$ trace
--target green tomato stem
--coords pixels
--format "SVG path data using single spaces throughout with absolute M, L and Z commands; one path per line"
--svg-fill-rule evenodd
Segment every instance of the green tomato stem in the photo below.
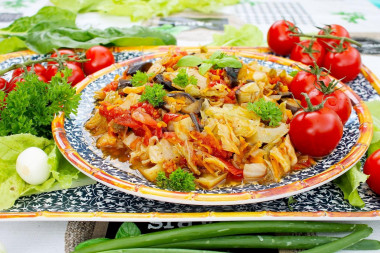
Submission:
M 313 38 L 321 38 L 332 39 L 343 40 L 356 45 L 360 47 L 362 46 L 362 44 L 350 38 L 346 37 L 342 37 L 330 35 L 322 35 L 310 34 L 299 33 L 295 34 L 290 34 L 290 36 L 302 37 Z

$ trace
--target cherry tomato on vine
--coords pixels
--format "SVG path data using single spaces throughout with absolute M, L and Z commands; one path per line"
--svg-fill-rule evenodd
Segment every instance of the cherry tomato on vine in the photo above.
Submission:
M 101 46 L 96 46 L 92 47 L 86 51 L 86 59 L 89 59 L 83 64 L 85 75 L 89 75 L 99 70 L 109 66 L 113 64 L 115 62 L 114 57 L 112 53 L 108 48 Z
M 322 66 L 323 60 L 323 58 L 325 54 L 325 50 L 323 46 L 319 43 L 317 41 L 305 40 L 296 44 L 293 48 L 291 52 L 290 58 L 293 60 L 301 62 L 305 64 L 306 65 L 314 65 L 314 62 L 316 62 L 318 66 Z M 310 56 L 312 54 L 313 58 Z
M 17 76 L 13 78 L 9 81 L 8 92 L 10 92 L 15 89 L 15 88 L 17 85 L 17 83 L 24 82 L 26 81 L 22 78 L 23 77 Z
M 79 58 L 75 53 L 73 50 L 67 49 L 62 49 L 58 50 L 59 55 L 66 55 L 64 54 L 70 55 L 69 58 L 73 58 L 74 59 L 79 60 Z M 82 63 L 80 62 L 66 62 L 68 63 L 76 65 L 81 68 L 82 67 Z M 58 56 L 56 52 L 55 52 L 50 56 L 53 58 Z M 48 63 L 50 65 L 56 64 L 58 63 L 53 61 Z
M 56 65 L 49 65 L 47 68 L 46 75 L 46 77 L 48 81 L 49 83 L 54 75 L 55 76 L 58 71 L 58 66 Z
M 343 125 L 347 122 L 350 116 L 352 111 L 352 107 L 351 100 L 340 90 L 335 90 L 331 93 L 327 95 L 323 94 L 320 90 L 314 89 L 308 93 L 308 95 L 313 105 L 317 105 L 321 103 L 324 99 L 328 98 L 324 105 L 326 107 L 331 109 L 337 113 L 341 120 Z M 307 106 L 307 104 L 304 97 L 301 100 L 301 105 L 305 107 Z
M 35 73 L 40 76 L 45 76 L 46 74 L 46 68 L 42 65 L 38 63 L 32 66 L 28 66 L 27 69 L 28 72 L 32 71 L 32 67 Z M 12 74 L 12 77 L 16 77 L 21 75 L 25 72 L 23 68 L 19 68 L 15 70 L 14 70 Z
M 8 81 L 3 78 L 0 77 L 0 90 L 6 92 L 7 92 L 9 86 Z
M 367 183 L 372 190 L 376 193 L 380 195 L 380 183 L 379 185 L 380 177 L 380 149 L 373 153 L 368 157 L 364 166 L 363 171 L 365 174 L 369 175 L 369 178 L 367 179 Z
M 326 69 L 330 70 L 331 75 L 338 79 L 342 79 L 343 82 L 347 82 L 355 79 L 360 72 L 361 64 L 361 57 L 359 52 L 355 47 L 347 46 L 343 48 L 344 52 L 337 52 L 335 49 L 327 52 L 324 58 L 323 65 Z
M 298 37 L 290 35 L 298 32 L 298 30 L 292 22 L 284 20 L 279 20 L 272 24 L 268 31 L 267 38 L 267 42 L 270 49 L 277 54 L 282 55 L 288 55 L 291 51 L 295 44 L 301 41 Z
M 81 68 L 74 64 L 68 63 L 67 62 L 67 67 L 72 70 L 72 72 L 70 76 L 68 78 L 68 83 L 71 83 L 71 86 L 73 86 L 80 82 L 81 81 L 85 78 L 85 76 Z
M 350 38 L 350 36 L 348 32 L 343 26 L 336 24 L 330 24 L 332 25 L 327 25 L 318 32 L 318 35 L 326 35 L 330 34 L 330 35 L 342 37 L 346 37 Z M 322 46 L 330 48 L 332 46 L 334 46 L 339 45 L 340 41 L 341 40 L 336 39 L 320 38 L 317 39 L 317 40 Z M 345 44 L 349 44 L 347 41 Z
M 291 121 L 290 124 L 289 136 L 294 147 L 297 150 L 303 154 L 309 155 L 313 157 L 322 157 L 331 153 L 338 144 L 342 137 L 343 133 L 343 125 L 338 115 L 331 109 L 324 107 L 318 110 L 310 112 L 301 111 L 296 114 Z
M 315 89 L 316 85 L 318 86 L 318 82 L 317 83 L 316 77 L 314 74 L 304 71 L 299 71 L 294 77 L 290 84 L 288 86 L 289 90 L 293 93 L 294 97 L 301 100 L 303 97 L 301 94 L 302 92 L 307 93 Z M 331 82 L 331 79 L 327 76 L 320 76 L 320 77 L 319 81 L 323 81 L 326 86 Z

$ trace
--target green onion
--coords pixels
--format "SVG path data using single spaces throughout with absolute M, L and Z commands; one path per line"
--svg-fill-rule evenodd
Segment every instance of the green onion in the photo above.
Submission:
M 97 253 L 226 253 L 228 252 L 214 251 L 199 250 L 179 249 L 171 249 L 153 248 L 134 248 L 130 249 L 117 249 L 119 250 L 102 251 Z
M 288 249 L 308 249 L 328 243 L 341 239 L 336 237 L 318 236 L 283 236 L 261 235 L 243 235 L 241 236 L 231 236 L 211 238 L 207 238 L 159 245 L 153 246 L 157 248 L 172 248 L 195 249 L 225 249 L 248 248 L 252 249 L 259 248 Z M 376 250 L 380 249 L 380 241 L 372 240 L 363 240 L 346 249 L 353 250 Z
M 275 233 L 328 232 L 344 232 L 353 231 L 360 228 L 366 228 L 369 226 L 362 224 L 352 224 L 332 223 L 297 221 L 239 221 L 237 222 L 226 222 L 216 223 L 186 227 L 151 233 L 138 236 L 111 240 L 92 245 L 78 250 L 75 250 L 74 253 L 87 253 L 98 252 L 117 249 L 134 248 L 138 248 L 183 241 L 193 240 L 208 237 L 216 237 L 239 234 L 260 233 Z
M 353 245 L 358 242 L 365 238 L 371 234 L 373 230 L 369 227 L 365 227 L 363 228 L 359 228 L 352 233 L 335 241 L 301 252 L 308 253 L 321 253 L 319 252 L 328 253 L 332 253 L 346 248 Z

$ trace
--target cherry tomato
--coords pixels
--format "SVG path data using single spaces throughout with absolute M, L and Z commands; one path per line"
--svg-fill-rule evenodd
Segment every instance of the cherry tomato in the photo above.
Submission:
M 288 86 L 289 90 L 293 93 L 294 97 L 301 100 L 303 97 L 301 94 L 302 92 L 307 93 L 315 89 L 316 85 L 318 86 L 318 84 L 316 81 L 316 76 L 312 74 L 305 71 L 299 71 Z M 323 81 L 326 86 L 331 82 L 331 79 L 327 76 L 321 76 L 319 80 L 319 81 Z
M 17 85 L 17 83 L 21 82 L 25 82 L 25 81 L 22 77 L 18 76 L 15 76 L 17 77 L 12 78 L 9 83 L 9 84 L 8 88 L 9 87 L 7 92 L 12 92 L 10 91 L 14 90 Z
M 73 50 L 67 49 L 60 49 L 62 50 L 58 50 L 58 52 L 60 55 L 64 55 L 65 54 L 70 55 L 69 58 L 73 58 L 74 59 L 79 60 L 79 58 L 75 53 Z M 76 65 L 81 68 L 82 67 L 82 63 L 80 62 L 66 62 L 68 63 Z M 53 58 L 58 56 L 56 52 L 55 52 L 50 56 Z M 49 64 L 53 65 L 58 63 L 53 61 L 48 63 Z
M 314 65 L 314 62 L 316 62 L 318 66 L 322 66 L 323 60 L 323 58 L 325 54 L 325 50 L 323 46 L 319 43 L 316 41 L 312 42 L 309 40 L 304 40 L 294 46 L 291 52 L 290 58 L 293 60 L 301 62 L 305 64 L 306 65 Z M 313 58 L 309 55 L 312 54 Z
M 41 75 L 36 75 L 38 76 L 38 80 L 42 81 L 46 83 L 48 82 L 47 78 L 45 76 Z
M 369 175 L 369 178 L 367 179 L 367 183 L 372 190 L 376 193 L 380 195 L 380 183 L 379 185 L 380 177 L 380 149 L 373 153 L 368 157 L 364 166 L 363 171 L 365 174 Z
M 275 53 L 281 55 L 289 55 L 294 45 L 300 41 L 299 37 L 289 35 L 294 34 L 299 31 L 298 30 L 293 23 L 285 20 L 279 20 L 272 24 L 268 31 L 267 38 L 267 42 L 270 49 Z
M 324 99 L 328 98 L 324 106 L 331 109 L 337 113 L 341 120 L 343 125 L 347 122 L 351 114 L 352 110 L 352 105 L 350 99 L 340 90 L 336 90 L 331 93 L 327 95 L 323 94 L 323 93 L 316 89 L 314 89 L 308 93 L 308 95 L 313 105 L 317 105 L 321 103 Z M 305 107 L 307 106 L 307 104 L 304 97 L 301 100 L 301 105 Z
M 86 51 L 86 59 L 88 59 L 88 61 L 84 62 L 83 67 L 84 65 L 84 71 L 86 75 L 89 75 L 99 70 L 109 66 L 113 64 L 115 61 L 112 52 L 105 47 L 101 46 L 95 46 L 93 47 L 92 47 Z
M 0 90 L 6 92 L 7 92 L 9 84 L 8 84 L 7 80 L 3 79 L 5 78 L 0 78 Z
M 338 115 L 331 109 L 324 107 L 319 110 L 311 112 L 299 111 L 293 118 L 290 123 L 289 135 L 292 143 L 296 150 L 304 154 L 316 157 L 322 157 L 331 153 L 338 144 L 342 137 L 343 133 L 343 125 Z
M 81 81 L 85 78 L 85 76 L 81 68 L 74 64 L 68 63 L 66 65 L 70 70 L 71 68 L 72 72 L 71 76 L 68 77 L 68 82 L 72 84 L 70 85 L 73 86 L 80 82 Z
M 355 79 L 360 72 L 361 64 L 361 57 L 359 52 L 357 49 L 350 46 L 346 46 L 344 51 L 339 53 L 334 50 L 327 52 L 324 59 L 323 65 L 325 68 L 330 70 L 332 76 L 338 79 L 342 79 L 342 81 L 347 82 Z
M 49 83 L 54 75 L 55 76 L 58 71 L 58 66 L 56 65 L 49 65 L 47 68 L 46 75 L 45 75 L 47 80 L 48 80 Z
M 319 31 L 318 35 L 326 35 L 330 34 L 330 35 L 342 37 L 346 37 L 350 38 L 350 36 L 348 32 L 343 26 L 336 24 L 331 24 L 333 25 L 328 25 Z M 336 39 L 318 38 L 317 40 L 321 45 L 325 47 L 329 47 L 339 45 L 340 41 L 341 40 Z
M 35 64 L 32 66 L 28 66 L 27 69 L 28 72 L 32 71 L 32 67 L 35 73 L 40 76 L 45 76 L 46 74 L 46 69 L 43 65 L 39 64 Z M 23 68 L 19 68 L 15 70 L 14 70 L 12 74 L 12 77 L 16 77 L 21 75 L 25 72 Z

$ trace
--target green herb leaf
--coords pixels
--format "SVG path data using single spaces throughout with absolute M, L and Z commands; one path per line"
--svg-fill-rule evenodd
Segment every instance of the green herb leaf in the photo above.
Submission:
M 132 84 L 134 87 L 138 87 L 147 84 L 149 81 L 149 75 L 146 73 L 142 72 L 138 70 L 133 76 L 132 79 Z
M 299 71 L 298 70 L 294 70 L 290 72 L 289 75 L 293 77 L 295 77 Z
M 68 118 L 71 113 L 76 113 L 77 107 L 79 103 L 80 97 L 67 81 L 68 76 L 72 73 L 70 69 L 64 69 L 62 78 L 59 72 L 48 84 L 39 80 L 36 74 L 29 73 L 24 76 L 25 82 L 19 83 L 17 88 L 9 93 L 5 101 L 0 100 L 0 107 L 5 107 L 0 113 L 0 136 L 4 136 L 12 134 L 29 133 L 39 136 L 50 138 L 52 137 L 51 130 L 51 123 L 54 117 L 58 112 L 63 111 Z
M 240 68 L 242 67 L 242 63 L 237 59 L 232 57 L 224 57 L 216 62 L 217 67 L 221 68 L 228 67 L 236 68 Z
M 176 40 L 174 36 L 167 32 L 147 27 L 138 26 L 134 26 L 127 28 L 119 28 L 111 27 L 104 30 L 91 28 L 86 31 L 77 27 L 75 22 L 76 14 L 53 6 L 43 7 L 36 15 L 29 17 L 23 17 L 15 21 L 9 26 L 0 30 L 0 37 L 9 38 L 17 38 L 25 43 L 28 48 L 39 53 L 47 53 L 53 51 L 54 48 L 89 48 L 96 45 L 117 46 L 163 45 L 169 45 L 176 44 Z M 10 52 L 20 49 L 21 43 L 19 40 L 17 47 L 7 41 L 2 44 L 1 51 Z
M 93 238 L 95 239 L 90 239 L 80 243 L 75 247 L 75 250 L 78 250 L 86 247 L 92 245 L 102 242 L 110 240 L 109 238 Z
M 140 100 L 140 102 L 148 101 L 149 103 L 155 107 L 157 107 L 163 104 L 164 102 L 164 100 L 163 99 L 166 94 L 163 85 L 157 84 L 153 84 L 153 86 L 147 85 L 145 86 L 145 90 L 142 94 Z
M 27 48 L 27 46 L 24 41 L 20 39 L 17 37 L 9 37 L 11 38 L 7 38 L 1 41 L 0 42 L 0 54 L 4 54 L 21 50 Z
M 213 64 L 211 63 L 202 63 L 200 67 L 199 68 L 199 72 L 201 75 L 205 75 L 207 72 L 208 71 L 212 68 Z
M 280 121 L 282 120 L 282 113 L 280 109 L 277 105 L 276 103 L 269 101 L 265 101 L 262 97 L 261 99 L 253 103 L 248 103 L 247 109 L 252 111 L 256 113 L 264 122 L 268 122 L 269 126 L 278 126 Z
M 202 63 L 202 59 L 199 57 L 191 55 L 186 55 L 188 56 L 185 56 L 180 59 L 179 60 L 176 65 L 179 67 L 195 67 L 201 64 Z
M 156 181 L 157 186 L 161 188 L 168 189 L 176 191 L 180 191 L 187 192 L 195 190 L 195 178 L 193 174 L 185 171 L 183 169 L 179 168 L 173 172 L 169 175 L 168 179 L 163 171 L 159 172 L 157 176 Z
M 334 180 L 334 183 L 343 191 L 344 195 L 344 199 L 348 200 L 351 205 L 362 208 L 365 204 L 359 195 L 357 189 L 361 183 L 365 182 L 367 180 L 368 176 L 361 171 L 361 166 L 360 162 L 355 165 L 348 171 L 344 174 L 338 178 Z
M 173 83 L 183 88 L 190 84 L 195 85 L 197 84 L 197 79 L 193 76 L 191 76 L 189 77 L 186 71 L 187 70 L 183 68 L 181 69 L 180 69 L 176 77 L 173 79 Z
M 131 222 L 124 222 L 120 227 L 116 234 L 115 239 L 123 238 L 127 237 L 131 237 L 140 235 L 141 233 L 140 229 L 137 227 L 135 223 Z
M 239 29 L 231 25 L 224 25 L 224 34 L 213 34 L 213 41 L 210 45 L 219 46 L 265 46 L 265 43 L 263 34 L 258 27 L 250 24 L 245 24 Z

